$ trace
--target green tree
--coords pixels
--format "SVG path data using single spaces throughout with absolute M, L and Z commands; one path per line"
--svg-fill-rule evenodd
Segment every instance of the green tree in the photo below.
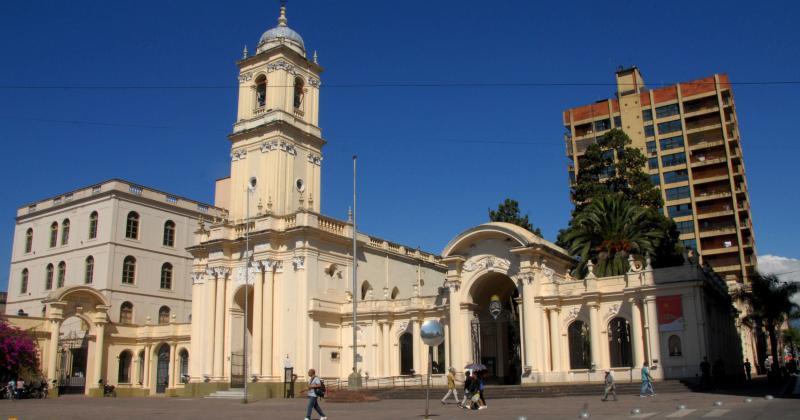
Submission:
M 644 261 L 647 256 L 652 255 L 667 237 L 662 224 L 662 219 L 656 211 L 639 205 L 620 193 L 609 193 L 601 196 L 594 197 L 588 205 L 575 215 L 569 228 L 562 232 L 559 239 L 570 253 L 580 258 L 580 262 L 576 270 L 576 276 L 581 277 L 585 276 L 587 263 L 591 260 L 595 262 L 594 274 L 598 276 L 611 276 L 625 274 L 629 268 L 629 255 L 640 261 Z
M 749 277 L 750 284 L 734 292 L 734 298 L 744 303 L 747 308 L 747 313 L 743 320 L 745 324 L 755 329 L 765 329 L 769 339 L 774 371 L 778 370 L 778 330 L 785 320 L 789 318 L 797 317 L 800 312 L 800 307 L 790 299 L 798 292 L 798 284 L 790 282 L 781 282 L 776 275 L 765 275 L 757 272 Z
M 530 223 L 528 215 L 521 216 L 519 207 L 519 203 L 515 200 L 506 198 L 503 203 L 499 204 L 497 210 L 493 210 L 489 209 L 489 219 L 493 222 L 505 222 L 514 224 L 522 227 L 532 232 L 538 236 L 542 236 L 541 231 L 537 226 L 536 228 Z
M 643 153 L 637 148 L 631 146 L 631 139 L 621 129 L 613 129 L 588 147 L 583 156 L 579 157 L 579 166 L 576 182 L 572 189 L 571 193 L 576 213 L 584 207 L 594 198 L 609 193 L 620 193 L 640 206 L 657 209 L 663 206 L 663 202 L 660 191 L 650 181 L 650 177 L 644 170 L 647 160 Z

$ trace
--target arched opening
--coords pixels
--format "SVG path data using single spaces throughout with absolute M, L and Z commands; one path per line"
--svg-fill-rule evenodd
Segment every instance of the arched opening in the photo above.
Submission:
M 46 276 L 45 289 L 47 290 L 51 290 L 53 285 L 54 271 L 54 267 L 52 263 L 51 263 L 47 265 L 46 270 Z
M 610 367 L 632 367 L 633 365 L 631 358 L 631 345 L 630 326 L 627 320 L 621 317 L 616 317 L 609 322 L 608 329 L 610 365 Z
M 132 256 L 126 256 L 123 262 L 123 266 L 121 282 L 124 284 L 135 284 L 136 258 Z
M 399 338 L 400 362 L 400 371 L 401 375 L 409 375 L 414 374 L 413 359 L 414 346 L 412 334 L 408 332 L 404 332 Z
M 371 285 L 368 281 L 364 281 L 362 284 L 361 289 L 361 301 L 366 300 L 369 296 L 372 289 Z
M 126 223 L 126 238 L 133 239 L 138 239 L 139 229 L 139 217 L 138 213 L 132 211 L 128 213 Z
M 682 346 L 680 337 L 676 335 L 671 335 L 668 339 L 668 349 L 670 357 L 678 357 L 682 356 Z
M 230 334 L 231 344 L 231 355 L 230 359 L 231 367 L 231 388 L 237 388 L 244 387 L 245 375 L 245 354 L 244 349 L 246 340 L 247 349 L 252 349 L 253 315 L 253 290 L 252 286 L 244 287 L 238 289 L 235 294 L 231 312 L 231 330 Z M 245 294 L 247 298 L 247 325 L 245 330 L 244 322 Z M 247 351 L 250 357 L 252 352 Z
M 472 352 L 471 359 L 484 365 L 487 369 L 487 381 L 500 384 L 519 384 L 521 379 L 521 346 L 519 316 L 517 300 L 519 293 L 515 284 L 509 277 L 502 274 L 492 272 L 484 275 L 477 280 L 470 291 L 470 295 L 477 308 L 473 315 L 471 323 Z
M 161 270 L 161 277 L 160 288 L 163 289 L 168 290 L 172 289 L 173 266 L 169 263 L 163 263 Z
M 159 310 L 158 319 L 158 323 L 161 324 L 168 324 L 170 321 L 170 308 L 167 306 L 162 306 Z
M 59 394 L 84 394 L 86 382 L 88 351 L 89 325 L 83 320 L 75 315 L 64 320 L 59 330 L 56 375 L 58 382 Z
M 174 247 L 175 245 L 176 225 L 173 221 L 169 220 L 164 224 L 164 228 L 162 244 L 167 247 Z
M 145 356 L 144 350 L 142 350 L 138 353 L 137 362 L 137 384 L 142 385 L 144 381 Z
M 89 223 L 88 238 L 90 239 L 94 239 L 97 237 L 98 225 L 98 213 L 97 211 L 93 211 L 90 216 Z
M 163 394 L 168 386 L 169 380 L 169 370 L 170 350 L 170 346 L 165 343 L 158 348 L 157 355 L 156 385 L 156 393 Z
M 126 350 L 119 354 L 119 362 L 117 384 L 127 384 L 131 382 L 131 378 L 130 373 L 131 373 L 132 353 Z
M 25 253 L 29 253 L 32 251 L 33 239 L 33 230 L 32 228 L 28 228 L 26 232 Z
M 85 284 L 89 284 L 93 283 L 94 262 L 94 258 L 92 256 L 88 256 L 85 260 L 85 275 L 84 282 Z
M 398 297 L 399 293 L 399 291 L 398 287 L 394 287 L 392 290 L 391 295 L 391 299 L 394 300 Z
M 27 268 L 23 269 L 23 270 L 21 274 L 20 287 L 20 294 L 24 294 L 27 293 L 28 287 L 29 272 Z
M 70 225 L 70 221 L 69 219 L 65 219 L 62 223 L 62 230 L 61 245 L 67 245 L 69 241 Z
M 55 247 L 57 245 L 58 227 L 58 223 L 54 221 L 51 225 L 50 232 L 50 242 L 49 244 L 51 248 Z
M 121 304 L 120 309 L 119 324 L 133 324 L 133 303 L 126 301 Z
M 568 325 L 568 334 L 570 361 L 570 369 L 588 369 L 590 366 L 590 336 L 588 326 L 583 321 L 577 320 Z
M 293 100 L 294 108 L 299 108 L 301 107 L 304 94 L 304 83 L 302 77 L 296 77 L 294 83 L 294 96 Z
M 255 103 L 256 108 L 261 108 L 265 107 L 266 103 L 266 97 L 267 91 L 266 93 L 267 81 L 265 75 L 260 75 L 256 80 L 256 105 Z
M 188 369 L 189 367 L 189 354 L 186 349 L 182 349 L 179 353 L 179 375 L 180 383 L 184 384 L 188 383 L 189 377 Z
M 59 288 L 64 287 L 66 274 L 66 263 L 62 261 L 58 264 L 57 288 Z

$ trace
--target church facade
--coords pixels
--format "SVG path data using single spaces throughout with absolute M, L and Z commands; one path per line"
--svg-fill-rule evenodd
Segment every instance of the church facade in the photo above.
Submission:
M 429 362 L 441 371 L 450 366 L 462 373 L 467 363 L 485 364 L 492 381 L 505 384 L 527 384 L 600 381 L 603 369 L 615 369 L 618 378 L 637 377 L 636 370 L 647 360 L 659 367 L 652 372 L 657 379 L 696 376 L 703 356 L 724 358 L 731 371 L 741 364 L 740 346 L 729 296 L 721 279 L 688 259 L 682 266 L 654 270 L 647 261 L 631 260 L 631 270 L 623 276 L 574 278 L 569 275 L 577 263 L 565 250 L 515 225 L 491 222 L 465 230 L 436 255 L 356 231 L 351 220 L 339 220 L 320 214 L 322 148 L 325 144 L 319 124 L 319 93 L 322 71 L 315 54 L 309 59 L 301 36 L 289 28 L 283 7 L 276 27 L 264 32 L 254 55 L 245 54 L 239 62 L 239 94 L 237 118 L 231 135 L 231 176 L 217 181 L 213 215 L 197 216 L 191 234 L 185 296 L 191 301 L 185 318 L 162 323 L 116 321 L 120 309 L 111 291 L 88 284 L 57 287 L 42 298 L 43 316 L 8 316 L 12 323 L 34 333 L 40 345 L 43 372 L 55 380 L 64 372 L 60 359 L 71 353 L 60 327 L 66 319 L 79 318 L 86 342 L 86 393 L 97 395 L 99 381 L 115 384 L 126 395 L 169 394 L 199 396 L 248 384 L 253 399 L 280 396 L 286 366 L 302 377 L 312 367 L 324 378 L 347 379 L 355 358 L 366 386 L 385 385 L 393 378 L 411 378 L 426 371 Z M 420 341 L 420 327 L 427 319 L 443 322 L 446 342 L 431 351 Z M 353 236 L 357 236 L 357 266 L 353 266 Z M 353 325 L 353 299 L 357 304 L 357 323 Z M 355 268 L 359 284 L 350 286 Z

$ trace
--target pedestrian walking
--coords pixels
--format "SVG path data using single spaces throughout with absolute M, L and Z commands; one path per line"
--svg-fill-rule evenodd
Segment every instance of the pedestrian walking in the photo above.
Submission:
M 709 362 L 707 357 L 704 357 L 700 365 L 701 374 L 700 385 L 700 389 L 703 390 L 710 388 L 711 382 L 711 377 L 710 379 L 711 371 L 711 366 Z
M 645 397 L 649 393 L 650 396 L 656 396 L 652 383 L 653 380 L 649 370 L 649 365 L 646 360 L 643 364 L 641 371 L 641 378 L 642 384 L 640 392 L 640 397 Z
M 717 359 L 712 366 L 712 376 L 714 388 L 715 389 L 721 388 L 724 384 L 725 378 L 726 377 L 723 359 L 718 355 Z
M 480 409 L 484 409 L 489 407 L 488 406 L 485 399 L 484 393 L 485 383 L 485 379 L 488 374 L 488 372 L 487 371 L 483 371 L 479 376 L 479 393 L 481 405 L 482 406 L 478 408 Z
M 442 399 L 441 402 L 444 406 L 448 397 L 452 395 L 455 400 L 457 404 L 461 404 L 457 394 L 456 385 L 455 374 L 455 370 L 452 366 L 448 371 L 447 380 L 448 391 Z
M 610 393 L 613 397 L 613 401 L 618 401 L 617 395 L 615 391 L 615 383 L 613 375 L 611 371 L 608 368 L 605 372 L 605 384 L 604 393 L 602 401 L 607 401 Z
M 474 372 L 468 371 L 465 372 L 464 389 L 464 395 L 460 405 L 460 407 L 466 409 L 470 408 L 470 401 L 471 395 L 470 391 L 473 380 L 473 376 Z
M 747 381 L 751 381 L 752 379 L 751 375 L 752 367 L 751 363 L 750 363 L 748 358 L 746 358 L 744 365 L 746 376 Z
M 307 411 L 305 420 L 310 420 L 312 416 L 312 410 L 316 410 L 320 416 L 320 420 L 326 420 L 327 418 L 319 405 L 319 398 L 324 396 L 325 389 L 322 380 L 316 376 L 316 373 L 314 369 L 308 370 L 309 384 L 305 391 L 307 391 L 308 401 Z

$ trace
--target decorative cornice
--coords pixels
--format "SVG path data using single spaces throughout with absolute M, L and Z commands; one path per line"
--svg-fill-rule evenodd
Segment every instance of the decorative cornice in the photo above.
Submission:
M 253 73 L 251 72 L 247 72 L 239 75 L 238 80 L 240 84 L 243 83 L 250 81 L 253 77 Z
M 476 257 L 472 257 L 463 264 L 463 270 L 468 272 L 482 269 L 486 269 L 490 271 L 508 271 L 511 265 L 509 260 L 492 256 L 480 256 Z
M 321 162 L 323 158 L 320 156 L 309 152 L 308 157 L 308 161 L 313 164 L 319 166 L 321 166 Z
M 295 271 L 301 270 L 305 268 L 305 257 L 303 256 L 296 256 L 292 258 L 292 262 Z
M 247 151 L 246 149 L 240 149 L 232 152 L 230 156 L 231 156 L 231 161 L 233 162 L 234 161 L 246 159 Z
M 262 143 L 261 148 L 261 153 L 267 153 L 271 151 L 281 150 L 288 153 L 292 155 L 296 155 L 297 151 L 294 145 L 288 142 L 284 141 L 273 140 Z

